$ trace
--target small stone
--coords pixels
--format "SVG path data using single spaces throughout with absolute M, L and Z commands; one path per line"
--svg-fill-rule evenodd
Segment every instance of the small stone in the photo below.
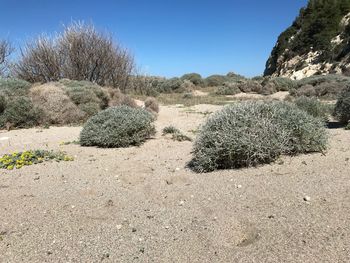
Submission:
M 183 206 L 185 203 L 182 199 L 179 203 L 179 206 Z
M 169 226 L 165 226 L 165 229 L 169 229 Z
M 122 225 L 116 225 L 117 230 L 120 230 L 122 227 Z
M 137 230 L 137 229 L 133 227 L 132 230 L 132 232 L 136 232 Z
M 180 171 L 180 168 L 177 167 L 175 170 L 176 171 Z
M 36 181 L 40 179 L 40 176 L 38 176 L 33 179 Z
M 304 201 L 309 202 L 311 199 L 311 197 L 307 196 L 306 195 L 303 199 Z
M 237 185 L 238 190 L 239 189 L 242 188 L 242 185 Z

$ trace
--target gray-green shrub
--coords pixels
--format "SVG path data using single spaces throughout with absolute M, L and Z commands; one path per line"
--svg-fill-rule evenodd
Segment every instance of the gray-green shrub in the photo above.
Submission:
M 27 95 L 31 85 L 29 82 L 22 80 L 14 78 L 0 78 L 0 94 L 2 94 L 7 97 L 10 97 L 23 96 Z
M 336 103 L 336 105 L 334 111 L 334 115 L 340 122 L 345 124 L 349 122 L 350 120 L 350 86 L 349 86 L 343 90 L 340 95 Z
M 139 145 L 155 134 L 155 128 L 153 124 L 154 118 L 152 114 L 145 110 L 140 108 L 133 108 L 126 106 L 120 106 L 118 107 L 112 107 L 105 110 L 90 118 L 84 126 L 80 135 L 80 143 L 84 146 L 96 146 L 106 148 L 112 148 L 127 147 L 133 145 Z
M 194 85 L 198 86 L 202 86 L 204 84 L 204 80 L 203 80 L 201 75 L 197 73 L 187 73 L 189 74 L 185 74 L 180 78 L 183 80 L 187 80 L 191 81 Z
M 12 126 L 16 128 L 29 128 L 38 125 L 40 120 L 41 112 L 34 106 L 29 98 L 25 97 L 17 97 L 12 100 L 8 102 L 6 107 L 3 112 L 0 116 L 0 127 L 5 128 L 8 122 Z
M 293 154 L 322 151 L 326 148 L 327 140 L 327 133 L 323 122 L 319 119 L 314 117 L 299 109 L 294 105 L 284 102 L 243 102 L 224 107 L 221 111 L 212 115 L 202 127 L 196 140 L 193 151 L 194 157 L 189 165 L 195 172 L 206 172 L 213 171 L 217 169 L 224 169 L 245 167 L 275 161 L 281 154 Z
M 327 119 L 327 107 L 316 98 L 314 97 L 310 97 L 302 96 L 297 98 L 294 102 L 298 108 L 306 112 L 314 117 L 320 118 L 326 121 Z

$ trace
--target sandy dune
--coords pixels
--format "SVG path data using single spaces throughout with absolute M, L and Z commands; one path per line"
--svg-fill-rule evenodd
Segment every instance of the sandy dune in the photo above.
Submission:
M 76 157 L 75 162 L 57 163 L 46 163 L 12 171 L 0 170 L 0 262 L 223 262 L 350 262 L 350 132 L 340 129 L 330 130 L 331 137 L 329 150 L 325 155 L 317 154 L 283 158 L 275 164 L 246 169 L 221 171 L 205 174 L 195 174 L 184 167 L 191 157 L 192 142 L 175 142 L 161 136 L 161 129 L 171 123 L 191 136 L 207 116 L 202 113 L 216 111 L 220 106 L 200 105 L 192 108 L 162 107 L 157 123 L 158 135 L 141 146 L 124 149 L 108 149 L 84 148 L 73 144 L 60 146 L 61 142 L 77 140 L 80 127 L 56 127 L 42 130 L 36 129 L 0 132 L 0 150 L 0 154 L 15 150 L 39 148 L 61 149 Z M 303 200 L 308 195 L 311 201 Z

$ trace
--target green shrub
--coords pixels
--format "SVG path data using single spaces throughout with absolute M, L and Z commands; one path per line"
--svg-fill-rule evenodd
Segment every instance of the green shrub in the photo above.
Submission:
M 349 86 L 343 90 L 340 95 L 337 101 L 334 111 L 334 115 L 340 122 L 345 124 L 349 122 L 350 120 L 350 86 Z
M 154 118 L 152 114 L 145 110 L 140 108 L 133 108 L 126 106 L 121 106 L 119 107 L 113 107 L 105 110 L 90 118 L 84 126 L 80 135 L 80 143 L 84 146 L 95 146 L 109 148 L 127 147 L 133 145 L 140 145 L 148 138 L 155 134 L 155 128 L 153 124 Z
M 180 133 L 180 130 L 175 127 L 171 125 L 169 126 L 168 126 L 164 128 L 163 127 L 162 133 L 163 135 L 170 134 Z
M 327 138 L 327 133 L 323 123 L 320 119 L 315 118 L 291 104 L 284 102 L 243 102 L 228 106 L 211 116 L 202 127 L 195 143 L 193 152 L 194 156 L 189 165 L 195 172 L 207 172 L 219 169 L 237 168 L 257 165 L 274 161 L 282 154 L 293 154 L 322 151 L 326 148 Z
M 241 92 L 248 93 L 254 92 L 257 93 L 261 93 L 262 91 L 262 85 L 258 82 L 249 80 L 247 81 L 246 81 L 239 83 L 237 87 L 239 88 Z
M 38 125 L 42 113 L 34 106 L 29 98 L 25 97 L 17 97 L 9 102 L 5 109 L 0 117 L 0 126 L 4 128 L 8 122 L 14 127 L 19 128 L 27 128 L 32 127 Z
M 171 93 L 175 92 L 179 93 L 184 91 L 183 86 L 184 81 L 179 78 L 175 78 L 177 77 L 169 79 L 168 79 L 162 82 L 160 82 L 159 91 L 159 92 L 164 93 Z
M 2 114 L 6 108 L 7 104 L 5 96 L 0 94 L 0 114 Z
M 225 82 L 223 86 L 218 87 L 218 88 L 215 93 L 217 95 L 234 95 L 240 93 L 241 91 L 238 87 L 237 83 L 231 83 Z
M 163 129 L 162 134 L 163 136 L 168 134 L 172 134 L 172 138 L 173 140 L 182 142 L 183 141 L 191 141 L 193 140 L 189 137 L 183 134 L 180 130 L 175 127 L 171 125 L 172 126 L 168 126 Z
M 204 83 L 204 82 L 201 75 L 196 73 L 188 73 L 190 74 L 186 74 L 181 77 L 182 80 L 186 80 L 191 81 L 194 85 L 198 86 L 202 86 Z
M 76 105 L 84 112 L 87 118 L 108 107 L 109 100 L 108 93 L 99 86 L 90 82 L 86 81 L 74 81 L 65 79 L 60 81 L 60 83 L 63 84 L 63 88 L 66 92 L 69 97 L 73 102 Z
M 288 91 L 296 87 L 297 83 L 289 78 L 281 77 L 275 77 L 277 78 L 265 79 L 262 83 L 263 87 L 264 86 L 268 84 L 273 85 L 276 91 Z
M 327 116 L 327 107 L 316 98 L 314 97 L 309 98 L 309 97 L 302 96 L 302 97 L 297 98 L 294 102 L 298 108 L 317 118 L 320 118 L 326 121 L 328 119 Z
M 7 97 L 21 96 L 25 96 L 28 92 L 31 85 L 30 83 L 23 80 L 18 79 L 14 78 L 0 78 L 0 94 L 2 94 L 6 96 Z
M 209 87 L 221 86 L 224 85 L 225 82 L 228 81 L 228 77 L 227 76 L 219 75 L 211 75 L 205 79 L 205 85 Z

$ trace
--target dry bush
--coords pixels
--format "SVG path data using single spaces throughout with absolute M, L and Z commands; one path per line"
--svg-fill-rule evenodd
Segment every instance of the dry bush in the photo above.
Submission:
M 134 108 L 137 108 L 138 106 L 135 101 L 130 97 L 124 94 L 118 89 L 109 88 L 104 90 L 109 93 L 109 106 L 112 107 L 124 105 Z
M 33 87 L 30 91 L 30 96 L 34 105 L 40 109 L 43 113 L 41 122 L 49 124 L 58 124 L 60 125 L 80 122 L 84 119 L 85 113 L 79 109 L 66 94 L 64 90 L 56 84 L 49 83 L 42 85 Z
M 7 59 L 10 56 L 14 49 L 13 48 L 9 42 L 5 40 L 0 40 L 0 76 L 1 76 L 7 71 L 8 63 Z
M 154 113 L 159 113 L 159 105 L 156 99 L 152 97 L 150 97 L 146 99 L 144 103 L 145 107 L 146 110 L 151 112 Z
M 105 34 L 99 32 L 91 25 L 86 25 L 82 23 L 75 23 L 67 27 L 55 37 L 40 37 L 36 40 L 27 44 L 21 55 L 19 62 L 15 65 L 14 72 L 17 76 L 31 82 L 43 82 L 54 81 L 62 78 L 66 78 L 76 80 L 85 80 L 93 82 L 103 86 L 107 85 L 115 87 L 125 91 L 129 84 L 129 79 L 134 66 L 134 61 L 129 52 L 118 44 L 113 42 L 112 38 Z

